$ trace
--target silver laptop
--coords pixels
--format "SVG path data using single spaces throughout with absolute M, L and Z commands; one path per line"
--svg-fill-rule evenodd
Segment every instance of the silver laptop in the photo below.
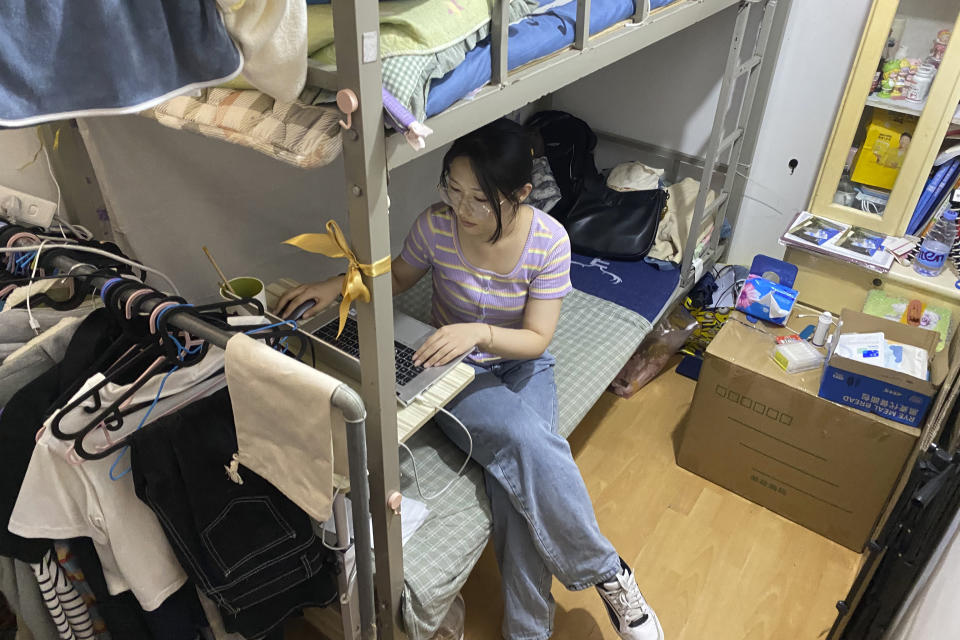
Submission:
M 396 397 L 404 407 L 413 401 L 448 371 L 459 363 L 467 354 L 462 355 L 446 365 L 424 369 L 413 364 L 412 357 L 415 352 L 436 329 L 414 318 L 394 310 L 394 338 L 396 373 Z M 316 338 L 315 344 L 318 350 L 317 357 L 354 379 L 360 380 L 359 344 L 355 310 L 351 309 L 342 334 L 337 338 L 339 322 L 339 305 L 333 304 L 300 325 L 300 329 Z

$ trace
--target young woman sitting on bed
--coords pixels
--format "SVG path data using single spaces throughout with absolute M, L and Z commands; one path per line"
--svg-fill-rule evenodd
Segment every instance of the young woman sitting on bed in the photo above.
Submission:
M 477 378 L 446 407 L 468 428 L 473 442 L 473 457 L 483 466 L 493 518 L 495 547 L 503 581 L 505 613 L 502 631 L 505 639 L 548 639 L 553 629 L 554 602 L 550 592 L 553 575 L 570 589 L 597 588 L 621 639 L 662 640 L 664 634 L 655 614 L 642 597 L 631 570 L 599 530 L 589 496 L 566 440 L 557 433 L 557 398 L 553 371 L 554 359 L 546 350 L 557 326 L 563 297 L 570 292 L 570 243 L 564 228 L 546 213 L 522 203 L 531 191 L 531 142 L 520 125 L 502 118 L 457 140 L 444 157 L 440 191 L 444 203 L 430 207 L 418 217 L 392 270 L 394 294 L 408 289 L 433 268 L 432 319 L 438 329 L 415 354 L 415 361 L 426 366 L 441 365 L 466 352 Z M 277 304 L 283 316 L 307 300 L 315 300 L 314 314 L 333 301 L 341 290 L 341 277 L 289 290 Z M 466 435 L 441 413 L 436 419 L 455 444 L 468 451 Z

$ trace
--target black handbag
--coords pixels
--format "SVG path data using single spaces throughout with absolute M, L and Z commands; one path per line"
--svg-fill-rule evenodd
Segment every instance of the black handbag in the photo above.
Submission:
M 605 183 L 597 181 L 590 184 L 583 190 L 564 221 L 574 251 L 584 255 L 621 260 L 635 261 L 643 259 L 652 247 L 656 236 L 658 225 L 667 205 L 668 193 L 663 189 L 623 192 L 608 188 Z

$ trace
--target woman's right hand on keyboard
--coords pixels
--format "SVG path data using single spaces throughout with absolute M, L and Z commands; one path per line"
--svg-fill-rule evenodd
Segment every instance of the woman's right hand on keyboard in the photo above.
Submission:
M 313 300 L 316 304 L 302 315 L 305 320 L 319 313 L 337 298 L 341 291 L 343 276 L 337 276 L 325 281 L 301 285 L 285 292 L 280 298 L 273 310 L 276 315 L 282 318 L 286 318 L 303 303 Z

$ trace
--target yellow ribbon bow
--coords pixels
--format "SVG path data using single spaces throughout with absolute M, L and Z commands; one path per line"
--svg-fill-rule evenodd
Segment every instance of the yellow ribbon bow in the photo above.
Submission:
M 370 294 L 362 279 L 362 274 L 373 277 L 388 273 L 391 267 L 391 257 L 387 256 L 371 264 L 361 264 L 350 247 L 345 236 L 336 222 L 331 220 L 326 223 L 327 233 L 308 233 L 298 235 L 283 242 L 309 252 L 321 254 L 333 258 L 346 258 L 349 262 L 342 289 L 342 299 L 339 310 L 339 322 L 338 337 L 343 330 L 351 302 L 358 299 L 369 303 Z

